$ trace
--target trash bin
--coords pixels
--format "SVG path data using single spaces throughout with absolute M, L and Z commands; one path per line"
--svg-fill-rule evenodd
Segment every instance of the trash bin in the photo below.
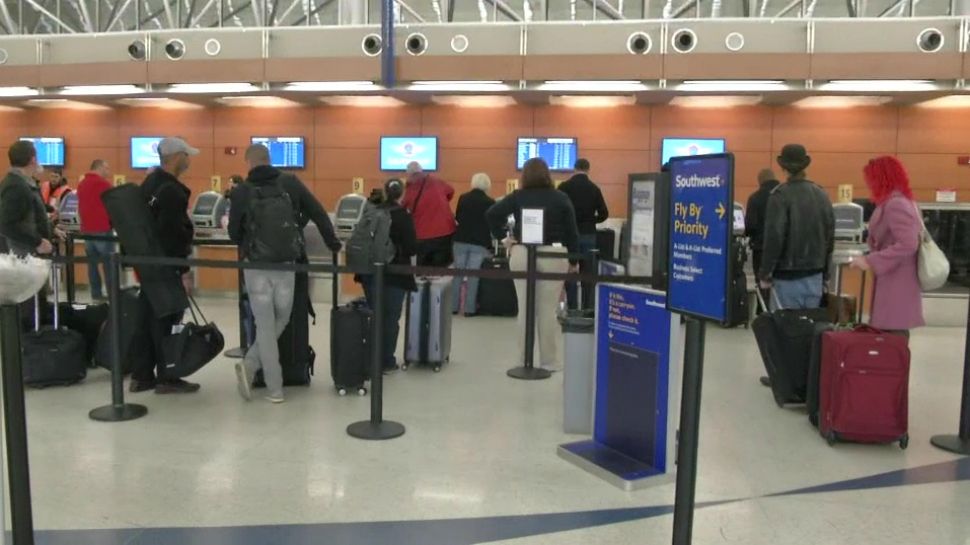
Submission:
M 566 433 L 591 435 L 593 426 L 593 408 L 595 365 L 595 344 L 594 339 L 595 322 L 592 310 L 579 310 L 561 313 L 559 318 L 564 338 L 564 393 L 563 398 L 564 408 L 563 426 Z

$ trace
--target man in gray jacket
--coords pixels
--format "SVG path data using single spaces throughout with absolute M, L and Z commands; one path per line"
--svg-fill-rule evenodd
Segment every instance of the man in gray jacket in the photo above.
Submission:
M 54 233 L 33 177 L 42 168 L 38 165 L 36 150 L 32 142 L 26 141 L 17 141 L 9 148 L 8 153 L 11 169 L 0 183 L 0 250 L 20 255 L 37 254 L 50 254 L 53 250 L 51 239 Z

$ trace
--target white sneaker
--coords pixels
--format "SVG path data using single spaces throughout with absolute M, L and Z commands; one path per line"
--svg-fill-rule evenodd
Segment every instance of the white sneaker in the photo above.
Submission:
M 274 404 L 280 404 L 284 402 L 285 398 L 281 395 L 267 395 L 263 397 L 267 401 Z
M 553 373 L 557 372 L 561 372 L 563 370 L 562 366 L 555 364 L 541 364 L 541 368 Z
M 248 401 L 252 400 L 251 382 L 249 379 L 247 371 L 244 364 L 241 362 L 234 363 L 234 369 L 237 381 L 237 388 L 240 395 L 244 400 Z

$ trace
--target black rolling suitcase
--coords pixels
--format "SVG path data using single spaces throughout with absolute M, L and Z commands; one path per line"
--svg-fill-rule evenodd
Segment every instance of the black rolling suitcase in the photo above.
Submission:
M 66 328 L 79 333 L 84 337 L 86 348 L 86 359 L 89 366 L 96 367 L 95 358 L 97 347 L 98 339 L 108 318 L 109 310 L 108 304 L 87 304 L 62 302 L 58 304 L 61 324 Z
M 361 298 L 343 306 L 335 305 L 331 311 L 331 375 L 338 394 L 344 395 L 355 390 L 360 396 L 368 393 L 364 383 L 369 380 L 372 360 L 372 330 L 373 314 L 366 301 Z
M 59 278 L 56 265 L 52 270 L 52 284 L 55 303 L 53 307 L 53 326 L 41 326 L 39 297 L 35 295 L 35 330 L 22 335 L 22 361 L 24 385 L 35 388 L 43 388 L 51 386 L 65 386 L 81 382 L 86 376 L 88 364 L 86 343 L 82 334 L 60 326 L 60 313 L 57 303 L 59 292 Z
M 493 316 L 514 317 L 518 315 L 518 306 L 515 286 L 512 279 L 498 279 L 483 277 L 479 281 L 478 300 L 478 307 L 477 314 L 485 316 Z M 509 271 L 509 261 L 504 258 L 494 257 L 485 259 L 481 267 L 483 270 L 504 271 Z
M 616 232 L 611 229 L 598 229 L 596 232 L 597 247 L 599 255 L 599 260 L 616 261 L 617 257 L 615 249 L 616 247 Z
M 750 315 L 750 293 L 748 289 L 748 279 L 744 269 L 747 259 L 747 247 L 742 237 L 734 237 L 731 244 L 733 277 L 731 283 L 731 294 L 733 298 L 730 305 L 729 320 L 725 327 L 731 328 L 741 326 L 749 329 Z
M 123 374 L 129 374 L 133 366 L 133 354 L 140 347 L 152 342 L 144 324 L 144 314 L 138 288 L 127 288 L 120 291 L 120 318 L 121 352 L 122 370 Z M 98 338 L 94 358 L 97 365 L 109 370 L 113 370 L 112 344 L 113 340 L 110 313 Z
M 755 319 L 751 326 L 755 336 L 770 381 L 774 399 L 780 407 L 790 403 L 805 403 L 807 396 L 807 386 L 812 345 L 815 335 L 817 323 L 828 323 L 827 310 L 823 308 L 791 310 L 786 309 L 769 312 L 759 292 L 758 299 L 766 311 Z
M 279 357 L 281 366 L 284 386 L 308 386 L 311 382 L 314 371 L 316 354 L 309 342 L 310 317 L 316 318 L 310 299 L 309 290 L 309 277 L 307 273 L 296 273 L 293 306 L 290 321 L 278 340 Z M 266 387 L 261 370 L 256 373 L 253 385 L 258 388 Z

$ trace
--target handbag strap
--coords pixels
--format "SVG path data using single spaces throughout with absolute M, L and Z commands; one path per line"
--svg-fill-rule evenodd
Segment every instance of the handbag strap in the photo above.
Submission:
M 190 303 L 189 308 L 192 318 L 193 322 L 197 325 L 204 325 L 208 323 L 208 321 L 204 315 L 200 307 L 196 301 L 191 295 L 187 295 L 188 299 Z M 202 323 L 199 322 L 199 317 L 203 318 L 202 319 Z
M 421 200 L 421 199 L 429 181 L 428 175 L 422 179 L 422 185 L 414 202 L 411 208 L 410 212 L 413 217 L 417 209 L 418 204 Z
M 912 203 L 921 227 L 921 239 L 925 238 L 928 232 L 923 219 L 922 213 L 918 205 L 914 200 Z

